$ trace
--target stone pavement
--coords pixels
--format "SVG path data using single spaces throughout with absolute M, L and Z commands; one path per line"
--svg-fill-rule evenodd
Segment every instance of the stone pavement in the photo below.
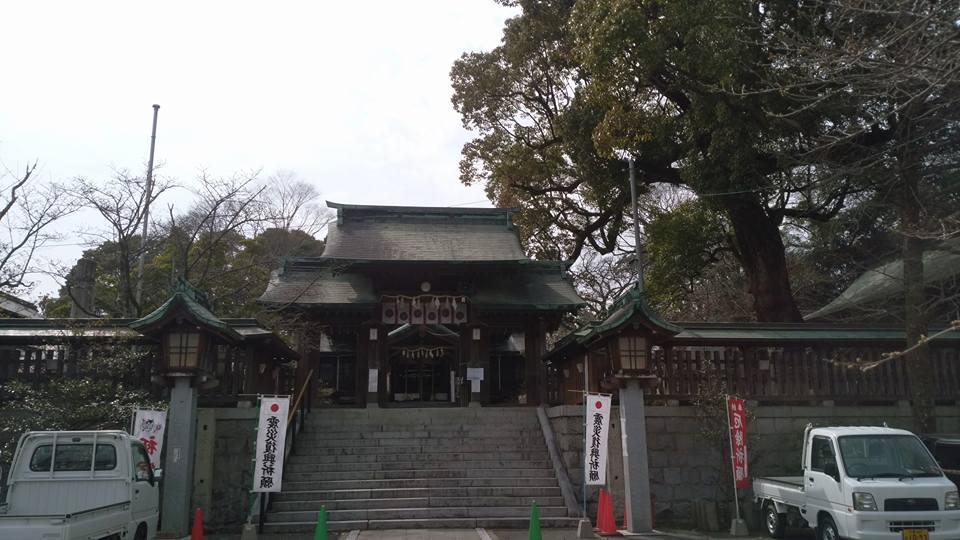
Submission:
M 359 531 L 359 534 L 346 532 L 340 533 L 336 540 L 513 540 L 526 540 L 528 534 L 526 529 L 504 530 L 468 529 L 440 529 L 434 530 L 411 529 L 407 530 L 373 530 Z M 544 529 L 542 535 L 544 540 L 573 540 L 577 538 L 576 530 Z M 258 540 L 313 540 L 313 534 L 288 534 L 264 534 L 258 535 Z M 235 535 L 205 535 L 206 540 L 239 540 L 239 534 Z
M 354 532 L 345 532 L 330 537 L 339 540 L 525 540 L 529 537 L 526 529 L 438 529 L 432 530 L 414 529 L 404 530 L 370 530 Z M 733 540 L 735 538 L 723 533 L 704 533 L 693 531 L 670 530 L 657 534 L 631 535 L 627 537 L 648 540 Z M 577 540 L 577 530 L 558 529 L 542 529 L 543 540 Z M 313 540 L 312 533 L 296 534 L 260 534 L 257 540 Z M 812 530 L 789 530 L 786 536 L 789 540 L 808 540 L 813 538 Z M 239 535 L 206 535 L 207 540 L 239 540 Z M 763 536 L 754 535 L 734 540 L 764 540 Z

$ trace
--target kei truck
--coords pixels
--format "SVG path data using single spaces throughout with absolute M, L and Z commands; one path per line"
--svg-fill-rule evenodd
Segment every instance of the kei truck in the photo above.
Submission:
M 760 506 L 764 526 L 770 537 L 781 537 L 787 526 L 808 526 L 816 529 L 818 540 L 955 540 L 960 539 L 960 498 L 957 486 L 948 479 L 923 442 L 909 431 L 884 427 L 830 427 L 814 428 L 807 426 L 802 449 L 802 476 L 756 478 L 753 483 L 754 495 Z
M 20 439 L 8 474 L 6 502 L 0 505 L 0 540 L 145 540 L 154 538 L 157 530 L 159 511 L 158 484 L 161 470 L 152 470 L 147 451 L 140 441 L 121 431 L 26 432 Z

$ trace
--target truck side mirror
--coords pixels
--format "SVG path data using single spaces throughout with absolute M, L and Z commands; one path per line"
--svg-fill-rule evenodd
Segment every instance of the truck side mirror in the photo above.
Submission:
M 837 482 L 841 481 L 840 480 L 840 476 L 837 464 L 835 461 L 831 461 L 824 464 L 824 473 L 832 478 Z
M 163 469 L 158 468 L 153 470 L 151 485 L 161 480 L 163 475 Z

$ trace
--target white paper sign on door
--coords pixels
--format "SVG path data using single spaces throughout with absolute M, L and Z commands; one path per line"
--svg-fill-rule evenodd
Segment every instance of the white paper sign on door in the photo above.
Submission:
M 585 479 L 586 485 L 604 485 L 606 481 L 606 472 L 608 453 L 608 435 L 610 423 L 611 403 L 611 395 L 588 394 L 586 401 L 586 435 L 584 456 L 585 460 Z
M 160 410 L 137 409 L 135 413 L 133 434 L 133 437 L 140 440 L 143 444 L 149 456 L 151 467 L 156 470 L 161 467 L 160 457 L 162 451 L 166 422 L 166 411 Z
M 283 470 L 285 439 L 289 406 L 289 397 L 277 397 L 275 398 L 261 398 L 261 403 L 257 434 L 253 491 L 258 492 L 280 492 Z

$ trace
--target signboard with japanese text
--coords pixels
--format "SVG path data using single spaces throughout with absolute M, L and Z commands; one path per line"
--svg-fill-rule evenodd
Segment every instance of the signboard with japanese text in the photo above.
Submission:
M 150 464 L 153 469 L 157 469 L 161 467 L 161 462 L 160 460 L 166 423 L 166 411 L 158 410 L 139 409 L 135 411 L 132 437 L 140 440 L 143 444 L 149 456 Z
M 586 485 L 606 485 L 606 472 L 608 453 L 608 437 L 611 413 L 611 395 L 588 394 L 586 400 L 586 434 L 584 459 L 585 481 Z
M 253 492 L 280 492 L 283 469 L 283 461 L 289 404 L 289 397 L 261 398 L 260 412 L 257 433 Z
M 748 471 L 748 459 L 746 433 L 746 410 L 744 400 L 732 397 L 727 397 L 727 407 L 730 435 L 731 458 L 734 483 L 736 488 L 746 488 L 750 486 Z

